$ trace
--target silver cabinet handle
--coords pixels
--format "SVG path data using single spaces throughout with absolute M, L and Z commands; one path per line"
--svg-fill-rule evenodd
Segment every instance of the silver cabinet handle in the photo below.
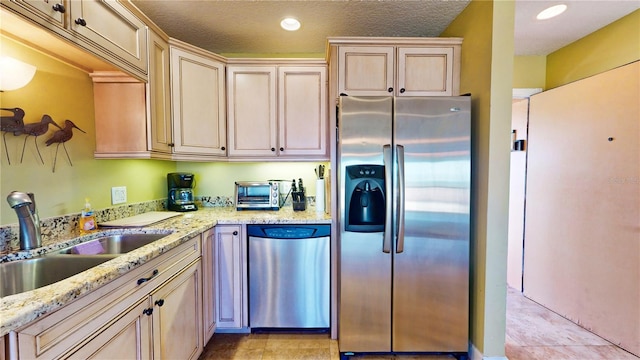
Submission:
M 400 145 L 396 145 L 396 156 L 398 176 L 398 207 L 396 215 L 397 227 L 396 253 L 400 253 L 403 252 L 405 232 L 405 178 L 404 155 L 404 146 Z
M 392 172 L 391 172 L 393 160 L 392 155 L 391 146 L 387 144 L 383 146 L 383 163 L 385 170 L 385 221 L 385 225 L 383 239 L 383 253 L 391 253 L 392 231 L 392 215 L 393 205 L 391 200 L 393 191 L 392 182 Z

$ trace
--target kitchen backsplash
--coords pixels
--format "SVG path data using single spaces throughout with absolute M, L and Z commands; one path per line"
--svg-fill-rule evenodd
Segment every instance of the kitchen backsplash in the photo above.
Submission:
M 61 216 L 41 219 L 42 246 L 47 246 L 61 238 L 78 236 L 78 222 L 80 217 L 80 213 L 74 213 Z M 146 202 L 129 204 L 100 210 L 94 210 L 97 222 L 102 222 L 114 220 L 139 214 L 151 211 L 161 211 L 166 210 L 166 199 L 159 199 Z M 19 250 L 19 228 L 18 223 L 0 227 L 0 255 Z
M 78 228 L 80 213 L 74 213 L 61 216 L 41 219 L 42 246 L 47 246 L 66 237 L 74 237 L 79 235 Z M 167 198 L 145 202 L 129 204 L 94 211 L 98 223 L 136 215 L 152 211 L 165 211 Z M 19 228 L 17 223 L 4 226 L 0 226 L 0 254 L 6 254 L 19 250 Z M 213 196 L 211 197 L 199 197 L 195 198 L 197 207 L 229 207 L 234 206 L 234 202 L 233 197 L 227 196 Z M 315 197 L 311 196 L 307 196 L 308 205 L 313 206 L 315 203 Z M 291 202 L 289 199 L 284 206 L 291 206 Z

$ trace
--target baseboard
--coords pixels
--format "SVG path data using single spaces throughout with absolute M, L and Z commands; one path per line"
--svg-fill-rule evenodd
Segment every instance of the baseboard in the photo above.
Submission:
M 469 359 L 472 360 L 507 360 L 509 359 L 505 356 L 501 356 L 485 357 L 471 342 L 469 345 Z

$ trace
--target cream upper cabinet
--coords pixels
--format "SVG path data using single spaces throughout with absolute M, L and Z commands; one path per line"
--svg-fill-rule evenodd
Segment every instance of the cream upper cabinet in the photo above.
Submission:
M 70 13 L 69 28 L 78 35 L 83 37 L 110 53 L 116 58 L 124 59 L 127 63 L 132 65 L 143 73 L 147 73 L 147 42 L 146 25 L 118 1 L 112 0 L 72 0 L 68 2 Z
M 327 99 L 326 92 L 327 82 L 325 66 L 306 67 L 282 66 L 278 68 L 278 87 L 279 91 L 278 104 L 278 129 L 279 151 L 281 156 L 317 156 L 321 158 L 327 157 Z
M 31 0 L 19 0 L 7 1 L 3 0 L 0 4 L 43 29 L 52 32 L 70 42 L 142 80 L 147 80 L 148 67 L 147 50 L 147 25 L 128 7 L 123 2 L 114 0 L 61 0 L 53 1 Z M 43 44 L 46 49 L 48 44 Z
M 149 32 L 149 77 L 147 85 L 146 98 L 148 130 L 149 137 L 148 142 L 148 149 L 155 153 L 168 154 L 172 153 L 173 138 L 172 134 L 171 111 L 170 74 L 170 56 L 168 40 L 164 38 L 159 34 L 151 30 Z
M 298 63 L 288 64 L 279 63 L 266 65 L 259 64 L 239 65 L 229 65 L 227 78 L 229 129 L 229 160 L 249 160 L 254 159 L 289 160 L 293 159 L 308 160 L 328 160 L 327 141 L 327 89 L 326 66 L 320 63 L 311 65 Z
M 275 66 L 237 66 L 229 65 L 227 78 L 229 129 L 229 157 L 256 156 L 262 157 L 269 156 L 276 156 L 278 151 L 277 134 L 277 70 Z
M 340 70 L 338 79 L 339 93 L 342 94 L 366 96 L 383 96 L 393 92 L 394 83 L 395 55 L 395 50 L 393 46 L 381 47 L 376 46 L 366 47 L 360 47 L 346 46 L 339 48 L 339 66 Z
M 200 159 L 204 160 L 211 159 L 211 155 L 218 156 L 226 156 L 226 121 L 225 90 L 225 63 L 215 55 L 196 48 L 184 43 L 171 39 L 170 43 L 171 65 L 170 63 L 171 81 L 172 115 L 174 146 L 174 160 L 187 159 L 198 160 L 198 155 L 209 155 Z
M 459 76 L 461 39 L 455 38 L 329 38 L 331 67 L 337 71 L 337 95 L 344 94 L 354 96 L 451 96 L 459 94 Z

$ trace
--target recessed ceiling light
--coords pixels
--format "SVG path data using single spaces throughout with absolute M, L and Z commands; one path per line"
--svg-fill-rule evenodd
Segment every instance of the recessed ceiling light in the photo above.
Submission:
M 300 22 L 297 19 L 289 17 L 285 18 L 281 21 L 280 26 L 284 29 L 288 31 L 294 31 L 298 30 L 301 26 Z
M 567 8 L 567 5 L 563 4 L 558 5 L 552 6 L 540 12 L 536 17 L 539 20 L 544 20 L 552 18 L 559 15 L 564 12 Z

